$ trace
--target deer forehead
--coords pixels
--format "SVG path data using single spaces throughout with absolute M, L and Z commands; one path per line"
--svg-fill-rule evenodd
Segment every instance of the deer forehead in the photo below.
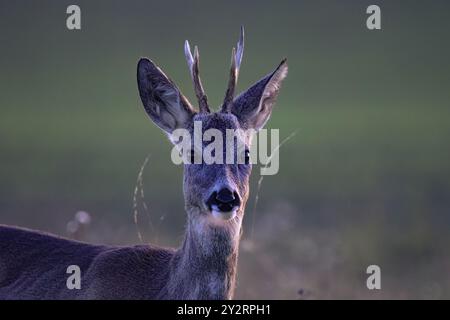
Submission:
M 238 141 L 246 145 L 251 143 L 251 133 L 249 133 L 241 127 L 237 117 L 231 113 L 226 113 L 218 112 L 216 113 L 198 113 L 193 118 L 193 123 L 189 129 L 191 137 L 194 137 L 193 144 L 200 143 L 204 146 L 211 143 L 210 137 L 214 135 L 214 141 L 221 140 L 223 144 L 232 143 L 232 146 L 236 147 L 236 141 Z M 202 141 L 195 140 L 195 126 L 201 127 Z M 196 132 L 200 132 L 199 128 Z M 232 140 L 237 138 L 238 140 Z
M 209 129 L 216 129 L 224 132 L 225 134 L 226 129 L 231 129 L 235 130 L 240 129 L 240 126 L 238 120 L 235 115 L 228 113 L 223 113 L 217 112 L 219 113 L 214 113 L 208 114 L 200 113 L 196 114 L 193 118 L 194 122 L 196 121 L 201 122 L 202 127 L 202 131 L 204 132 Z

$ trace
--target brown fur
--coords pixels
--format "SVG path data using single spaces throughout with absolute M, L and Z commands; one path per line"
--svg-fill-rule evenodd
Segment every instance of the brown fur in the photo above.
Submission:
M 14 227 L 0 226 L 0 299 L 231 299 L 234 293 L 239 241 L 243 216 L 249 193 L 250 164 L 202 164 L 185 164 L 183 182 L 185 205 L 188 219 L 185 236 L 182 246 L 176 250 L 143 245 L 123 247 L 85 244 L 34 231 Z M 270 116 L 280 85 L 288 70 L 284 60 L 274 72 L 263 78 L 233 101 L 233 105 L 224 112 L 210 113 L 208 107 L 198 114 L 175 85 L 154 63 L 147 59 L 140 59 L 138 66 L 138 88 L 145 110 L 152 120 L 170 136 L 175 129 L 182 128 L 193 131 L 193 121 L 200 121 L 204 131 L 211 128 L 220 130 L 225 138 L 225 129 L 260 129 Z M 225 186 L 237 194 L 240 200 L 236 216 L 227 221 L 215 221 L 205 203 L 217 186 Z M 65 272 L 69 265 L 78 265 L 81 269 L 81 290 L 69 290 L 65 284 L 69 275 Z M 250 144 L 250 136 L 244 136 L 243 141 L 247 149 Z

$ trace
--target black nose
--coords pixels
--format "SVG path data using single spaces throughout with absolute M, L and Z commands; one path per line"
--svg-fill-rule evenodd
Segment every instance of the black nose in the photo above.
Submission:
M 232 191 L 227 188 L 223 188 L 218 192 L 216 196 L 216 200 L 222 203 L 229 203 L 235 200 L 235 196 Z
M 209 199 L 208 198 L 207 204 L 210 210 L 211 210 L 213 206 L 223 212 L 228 212 L 232 211 L 234 207 L 240 206 L 240 199 L 238 193 L 234 192 L 227 188 L 223 188 L 218 192 L 213 192 Z

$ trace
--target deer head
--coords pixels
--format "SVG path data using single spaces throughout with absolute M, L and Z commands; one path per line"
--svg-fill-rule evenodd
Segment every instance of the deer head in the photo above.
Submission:
M 235 98 L 234 94 L 244 49 L 244 31 L 242 27 L 237 49 L 232 49 L 230 76 L 223 104 L 218 112 L 212 112 L 199 75 L 199 52 L 196 46 L 192 55 L 189 43 L 185 42 L 184 50 L 199 106 L 197 112 L 177 87 L 154 62 L 146 58 L 139 59 L 137 74 L 139 92 L 144 108 L 154 123 L 167 133 L 174 144 L 180 142 L 172 136 L 177 129 L 185 129 L 194 136 L 194 122 L 201 122 L 202 134 L 211 129 L 218 130 L 225 138 L 227 129 L 238 130 L 243 133 L 236 137 L 243 146 L 243 150 L 231 150 L 236 154 L 244 152 L 245 163 L 219 163 L 209 164 L 190 161 L 184 165 L 184 180 L 183 187 L 184 191 L 185 205 L 190 221 L 201 225 L 205 223 L 222 225 L 232 221 L 241 221 L 249 192 L 249 178 L 251 171 L 251 164 L 248 160 L 251 141 L 250 129 L 257 130 L 261 129 L 270 117 L 282 80 L 286 77 L 288 68 L 286 60 L 282 61 L 275 70 L 264 77 Z M 199 149 L 206 148 L 203 144 L 199 146 L 192 146 L 190 157 L 194 160 Z M 224 153 L 231 151 L 224 148 Z

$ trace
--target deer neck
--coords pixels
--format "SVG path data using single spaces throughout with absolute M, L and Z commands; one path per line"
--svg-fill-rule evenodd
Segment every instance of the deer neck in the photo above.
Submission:
M 175 298 L 186 299 L 231 299 L 234 291 L 240 232 L 240 220 L 229 222 L 225 225 L 217 226 L 208 225 L 202 218 L 196 221 L 189 221 L 183 243 L 181 247 L 176 253 L 172 262 L 168 291 L 169 295 Z

